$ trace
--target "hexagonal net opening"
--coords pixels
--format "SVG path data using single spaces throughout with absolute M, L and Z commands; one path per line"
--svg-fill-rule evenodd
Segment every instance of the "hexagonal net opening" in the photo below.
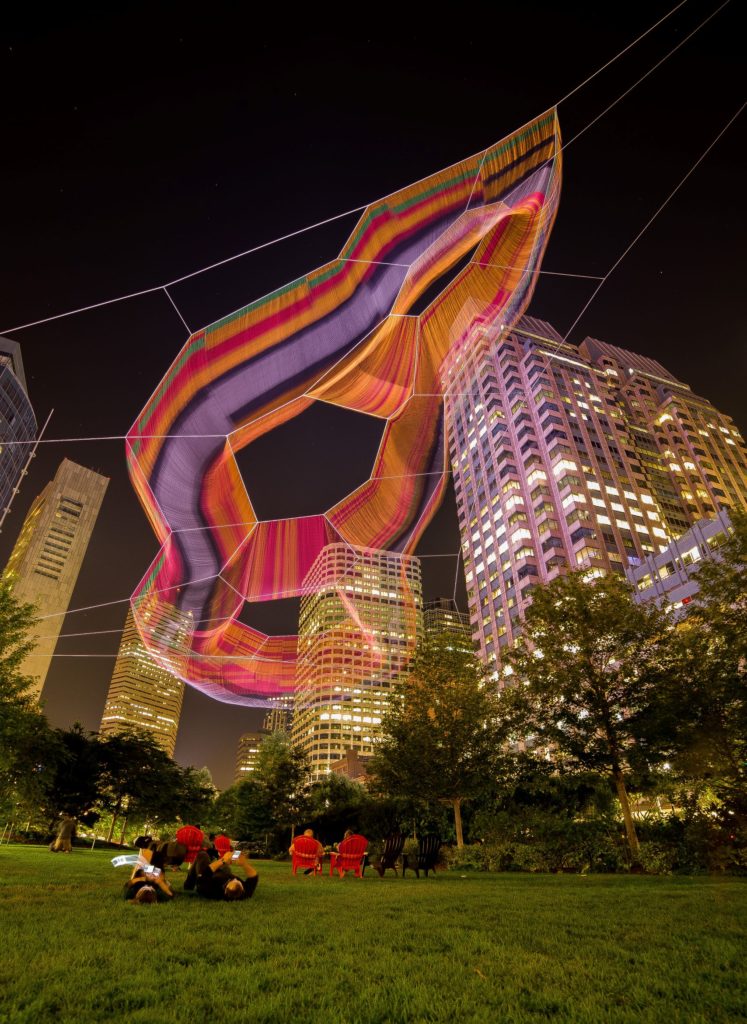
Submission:
M 319 514 L 327 511 L 369 478 L 385 425 L 384 420 L 317 401 L 297 417 L 264 435 L 236 454 L 236 460 L 256 514 L 260 520 L 287 518 Z
M 301 597 L 292 597 L 270 601 L 245 603 L 239 616 L 239 621 L 246 625 L 272 636 L 296 634 L 298 631 Z

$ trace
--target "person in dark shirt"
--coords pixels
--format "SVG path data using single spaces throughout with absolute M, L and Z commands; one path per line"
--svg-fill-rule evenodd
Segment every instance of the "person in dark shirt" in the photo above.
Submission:
M 147 904 L 157 902 L 166 902 L 172 899 L 174 895 L 173 891 L 165 878 L 162 868 L 152 865 L 153 851 L 146 849 L 141 851 L 141 859 L 147 863 L 136 864 L 129 880 L 123 886 L 123 898 L 128 901 L 132 901 L 138 904 Z
M 243 900 L 252 897 L 258 883 L 258 875 L 243 852 L 234 853 L 229 850 L 221 857 L 211 862 L 207 851 L 199 852 L 185 880 L 184 889 L 188 891 L 195 890 L 199 896 L 210 899 L 221 900 Z M 244 871 L 246 878 L 242 879 L 233 874 L 232 865 L 239 865 Z

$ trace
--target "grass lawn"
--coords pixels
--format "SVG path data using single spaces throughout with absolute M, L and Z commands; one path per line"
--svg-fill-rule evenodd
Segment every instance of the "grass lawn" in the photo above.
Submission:
M 129 869 L 110 867 L 111 853 L 75 851 L 72 855 L 51 855 L 45 848 L 0 847 L 0 1022 L 107 1021 L 159 1024 L 224 1021 L 368 1024 L 403 1022 L 654 1022 L 729 1022 L 747 1020 L 744 947 L 747 919 L 747 881 L 731 879 L 442 874 L 427 879 L 291 877 L 289 864 L 257 863 L 261 881 L 253 901 L 235 904 L 207 902 L 185 893 L 167 905 L 136 907 L 121 900 L 121 887 Z M 174 889 L 180 889 L 183 875 L 173 874 Z

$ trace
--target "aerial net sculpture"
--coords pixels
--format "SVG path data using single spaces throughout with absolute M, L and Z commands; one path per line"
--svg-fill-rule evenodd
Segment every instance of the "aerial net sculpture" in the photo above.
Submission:
M 298 637 L 269 636 L 239 621 L 244 604 L 308 594 L 314 561 L 329 543 L 411 554 L 443 497 L 449 470 L 443 409 L 450 369 L 490 332 L 510 328 L 527 306 L 557 209 L 561 175 L 561 143 L 554 109 L 485 151 L 372 204 L 365 210 L 338 258 L 194 334 L 188 340 L 128 434 L 126 445 L 130 476 L 162 548 L 132 596 L 133 613 L 146 648 L 154 658 L 190 684 L 224 702 L 263 706 L 294 690 Z M 381 418 L 383 436 L 368 480 L 333 507 L 310 516 L 259 521 L 235 459 L 236 452 L 304 411 L 317 401 Z M 357 603 L 345 597 L 345 580 L 339 580 L 340 599 L 350 610 L 351 626 L 373 642 Z

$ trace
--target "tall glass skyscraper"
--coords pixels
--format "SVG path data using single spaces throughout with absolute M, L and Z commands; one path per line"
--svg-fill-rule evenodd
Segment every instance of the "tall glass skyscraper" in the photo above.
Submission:
M 131 727 L 147 731 L 169 756 L 173 757 L 184 694 L 184 683 L 163 665 L 156 662 L 149 654 L 141 638 L 130 608 L 127 615 L 99 731 L 104 735 L 110 735 Z M 162 627 L 163 623 L 151 623 L 145 610 L 143 628 L 153 630 Z M 177 624 L 177 641 L 179 625 L 185 636 L 191 624 L 185 615 L 183 623 Z
M 473 637 L 485 662 L 498 664 L 501 647 L 513 641 L 534 585 L 551 580 L 565 568 L 585 567 L 592 573 L 624 570 L 665 546 L 698 520 L 734 506 L 747 506 L 747 448 L 734 423 L 654 360 L 590 338 L 578 346 L 565 343 L 549 324 L 525 316 L 513 331 L 485 335 L 450 370 L 446 410 Z
M 0 515 L 9 506 L 20 479 L 31 445 L 23 442 L 33 442 L 36 438 L 37 424 L 28 396 L 19 344 L 9 339 L 0 337 Z

